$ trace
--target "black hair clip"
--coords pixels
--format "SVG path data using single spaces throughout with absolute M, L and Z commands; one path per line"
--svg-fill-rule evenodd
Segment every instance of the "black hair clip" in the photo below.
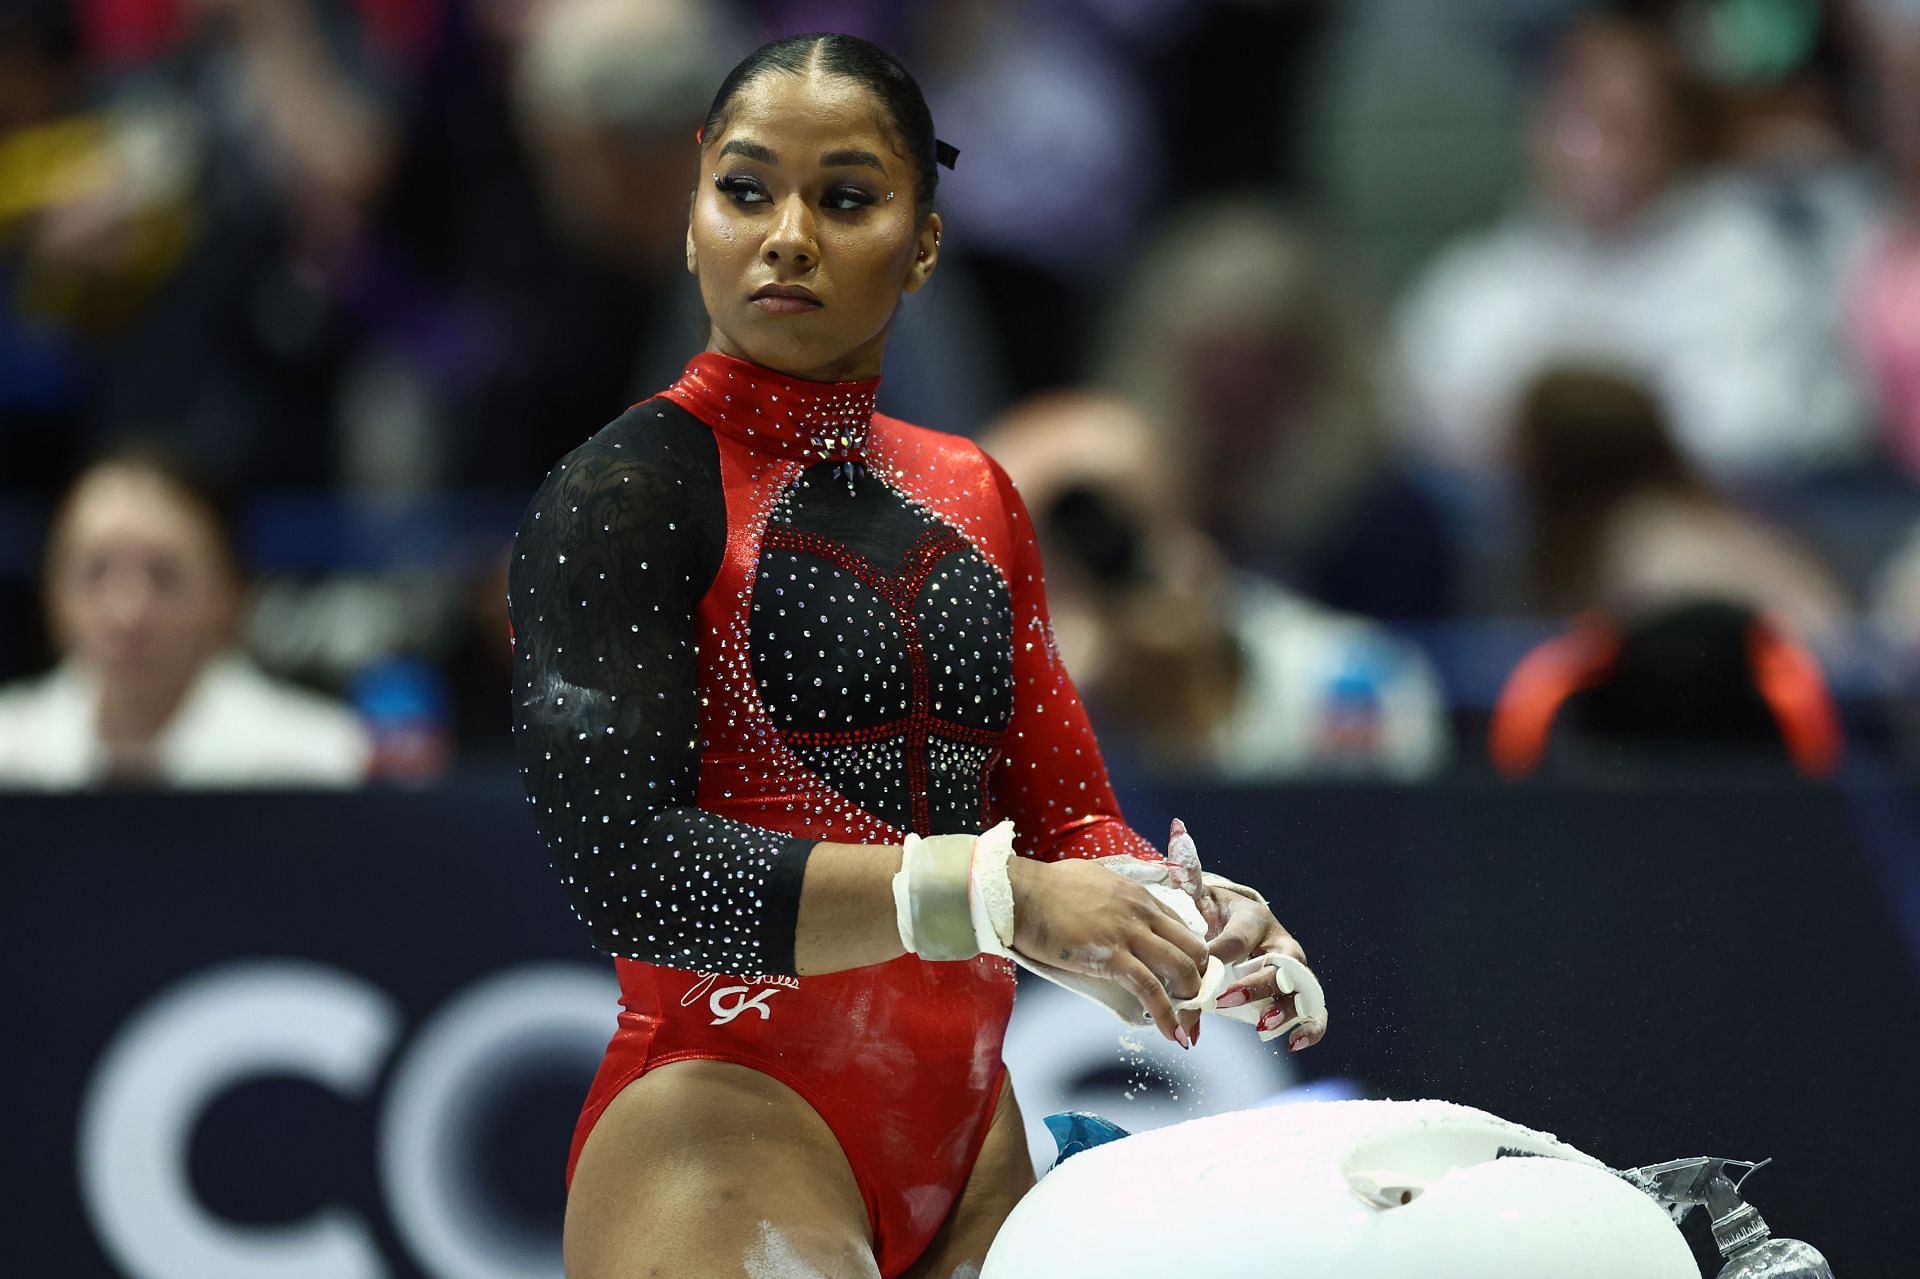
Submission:
M 934 152 L 937 163 L 953 170 L 959 154 L 958 149 L 947 143 L 936 138 L 934 145 Z

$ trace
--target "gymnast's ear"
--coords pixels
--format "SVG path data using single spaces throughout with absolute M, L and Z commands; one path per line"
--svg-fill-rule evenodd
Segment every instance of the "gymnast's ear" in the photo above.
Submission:
M 942 222 L 938 213 L 930 213 L 917 238 L 915 257 L 910 267 L 903 287 L 907 293 L 918 292 L 935 270 L 939 257 L 942 234 Z
M 685 240 L 685 259 L 687 272 L 697 277 L 698 273 L 697 264 L 697 257 L 690 218 Z

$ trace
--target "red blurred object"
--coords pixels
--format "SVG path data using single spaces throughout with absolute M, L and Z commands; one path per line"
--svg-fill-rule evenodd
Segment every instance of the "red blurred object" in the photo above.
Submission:
M 378 50 L 394 59 L 411 62 L 423 55 L 442 19 L 445 0 L 356 0 L 372 44 Z
M 90 63 L 111 68 L 147 61 L 165 52 L 179 36 L 187 6 L 186 0 L 78 0 L 83 43 Z M 445 0 L 354 0 L 372 47 L 390 58 L 407 62 L 419 56 L 428 45 L 442 17 Z
M 83 43 L 89 61 L 97 65 L 115 66 L 141 62 L 154 57 L 171 43 L 180 23 L 182 0 L 80 0 L 79 8 Z

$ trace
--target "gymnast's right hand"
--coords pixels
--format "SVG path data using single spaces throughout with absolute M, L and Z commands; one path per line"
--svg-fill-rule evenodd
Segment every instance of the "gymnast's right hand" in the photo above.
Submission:
M 1049 864 L 1015 856 L 1007 867 L 1015 902 L 1015 951 L 1040 964 L 1118 982 L 1136 996 L 1164 1036 L 1187 1047 L 1172 1006 L 1174 1000 L 1195 997 L 1209 956 L 1204 943 L 1179 916 L 1155 899 L 1145 888 L 1095 862 L 1071 858 Z

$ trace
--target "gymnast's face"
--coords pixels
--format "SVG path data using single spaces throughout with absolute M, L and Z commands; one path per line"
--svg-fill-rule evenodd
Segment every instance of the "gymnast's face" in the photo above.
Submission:
M 854 81 L 828 75 L 767 73 L 739 89 L 721 129 L 708 131 L 688 229 L 687 266 L 697 277 L 711 324 L 709 348 L 806 379 L 832 381 L 878 376 L 885 340 L 902 294 L 920 289 L 936 267 L 941 223 L 937 214 L 919 214 L 914 171 L 883 104 Z

